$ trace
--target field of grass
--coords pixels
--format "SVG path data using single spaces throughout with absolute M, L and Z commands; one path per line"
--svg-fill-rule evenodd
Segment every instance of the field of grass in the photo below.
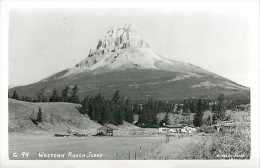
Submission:
M 33 136 L 15 135 L 11 134 L 9 137 L 9 155 L 10 159 L 69 159 L 103 159 L 108 160 L 119 159 L 132 159 L 130 160 L 139 159 L 149 159 L 149 154 L 159 146 L 164 141 L 164 137 L 159 136 L 141 137 L 80 137 L 53 137 L 45 135 L 41 136 Z M 75 158 L 67 155 L 70 151 L 74 154 L 89 154 L 91 151 L 91 154 L 102 154 L 102 158 L 90 158 L 82 157 L 84 158 L 77 157 Z M 65 158 L 40 158 L 38 153 L 59 154 L 65 154 Z M 29 157 L 22 157 L 24 152 L 29 152 Z M 12 156 L 19 155 L 16 157 Z
M 220 135 L 219 133 L 212 134 L 198 134 L 191 136 L 186 136 L 179 138 L 172 136 L 167 144 L 165 136 L 130 137 L 53 137 L 45 135 L 39 136 L 9 135 L 9 153 L 10 159 L 79 159 L 94 159 L 117 160 L 143 160 L 150 159 L 159 160 L 178 159 L 180 160 L 185 159 L 250 159 L 250 135 L 244 133 L 242 134 L 230 134 Z M 69 156 L 69 152 L 76 154 L 102 154 L 102 157 L 94 158 L 79 157 Z M 65 158 L 41 157 L 40 158 L 39 153 L 54 154 L 65 154 Z M 22 152 L 29 152 L 29 157 L 22 157 Z M 18 154 L 18 157 L 13 157 L 14 152 Z

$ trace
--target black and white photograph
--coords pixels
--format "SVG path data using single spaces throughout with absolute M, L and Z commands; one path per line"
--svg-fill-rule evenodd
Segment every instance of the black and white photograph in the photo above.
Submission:
M 73 8 L 34 7 L 14 8 L 9 9 L 8 28 L 8 97 L 7 125 L 8 133 L 8 160 L 223 160 L 252 160 L 252 117 L 252 102 L 257 102 L 252 97 L 253 77 L 251 46 L 251 16 L 246 12 L 227 8 L 223 2 L 224 7 L 218 6 L 204 10 L 203 7 L 190 7 L 186 5 L 182 8 L 169 6 L 165 8 L 157 7 L 150 8 L 134 6 L 115 7 L 111 5 L 101 7 Z

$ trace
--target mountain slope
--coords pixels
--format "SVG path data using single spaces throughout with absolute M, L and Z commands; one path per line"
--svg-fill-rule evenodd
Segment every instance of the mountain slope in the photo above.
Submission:
M 35 97 L 42 88 L 45 88 L 46 94 L 51 94 L 51 90 L 55 88 L 59 90 L 63 89 L 65 86 L 77 84 L 80 90 L 79 93 L 80 97 L 101 93 L 107 97 L 111 97 L 115 90 L 120 90 L 121 94 L 135 100 L 145 99 L 148 95 L 159 99 L 178 100 L 188 97 L 208 96 L 211 97 L 216 96 L 221 93 L 230 96 L 245 98 L 249 98 L 249 88 L 245 87 L 213 73 L 193 65 L 177 61 L 171 60 L 157 54 L 150 48 L 148 43 L 144 41 L 138 33 L 135 27 L 131 25 L 124 26 L 112 29 L 105 33 L 104 37 L 99 39 L 96 48 L 89 51 L 88 56 L 73 67 L 62 71 L 55 74 L 36 83 L 25 86 L 18 87 L 10 89 L 9 92 L 17 91 L 20 96 L 28 96 Z

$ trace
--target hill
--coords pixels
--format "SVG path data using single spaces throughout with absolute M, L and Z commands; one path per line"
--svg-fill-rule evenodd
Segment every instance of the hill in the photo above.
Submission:
M 45 93 L 50 96 L 53 89 L 57 89 L 59 93 L 66 86 L 72 86 L 77 84 L 79 88 L 79 96 L 82 97 L 95 94 L 100 93 L 106 97 L 110 98 L 116 90 L 120 90 L 120 94 L 128 97 L 132 100 L 136 100 L 145 99 L 148 95 L 158 99 L 175 100 L 180 100 L 184 98 L 191 97 L 207 96 L 212 97 L 216 96 L 222 93 L 227 96 L 243 98 L 249 98 L 249 89 L 224 78 L 207 75 L 196 74 L 196 76 L 182 74 L 182 73 L 158 70 L 142 70 L 132 69 L 123 71 L 102 73 L 93 75 L 92 73 L 82 73 L 58 79 L 43 81 L 24 86 L 16 87 L 9 90 L 10 95 L 15 90 L 18 92 L 19 96 L 28 96 L 36 98 L 41 89 L 45 87 Z
M 47 133 L 62 132 L 66 131 L 69 128 L 76 130 L 82 130 L 88 132 L 96 132 L 96 129 L 101 126 L 97 123 L 89 119 L 88 116 L 80 114 L 76 108 L 80 106 L 78 104 L 66 103 L 61 103 L 57 102 L 53 103 L 33 103 L 20 101 L 12 99 L 9 99 L 9 105 L 8 103 L 9 111 L 9 132 L 37 133 L 39 132 L 43 133 L 43 132 Z M 33 123 L 30 119 L 31 116 L 35 116 L 37 114 L 39 107 L 42 109 L 42 123 L 37 125 Z

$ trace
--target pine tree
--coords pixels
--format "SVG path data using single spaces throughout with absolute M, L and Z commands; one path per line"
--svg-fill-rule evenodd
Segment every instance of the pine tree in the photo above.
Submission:
M 192 98 L 190 101 L 190 105 L 189 110 L 190 108 L 191 113 L 196 113 L 197 109 L 197 103 L 198 103 L 196 99 Z
M 88 102 L 88 111 L 87 112 L 89 113 L 87 113 L 90 118 L 90 119 L 95 120 L 93 119 L 94 117 L 93 113 L 94 113 L 93 103 L 91 102 L 93 102 L 93 98 L 91 97 Z
M 70 89 L 67 85 L 62 91 L 62 101 L 64 102 L 68 102 L 69 96 L 69 91 Z
M 189 108 L 188 110 L 189 106 L 188 101 L 187 99 L 184 99 L 183 104 L 183 113 L 188 113 L 189 112 Z
M 119 90 L 116 90 L 112 98 L 112 102 L 117 103 L 119 102 L 120 98 Z
M 111 101 L 109 100 L 107 100 L 106 106 L 106 110 L 107 122 L 109 123 L 113 123 L 114 119 L 114 113 Z
M 129 99 L 126 98 L 124 104 L 124 116 L 125 114 L 124 118 L 126 121 L 132 123 L 133 121 L 133 111 L 131 107 L 133 106 L 129 103 Z
M 11 98 L 18 100 L 19 100 L 19 98 L 18 94 L 16 90 L 15 89 Z
M 37 95 L 37 100 L 40 102 L 47 102 L 48 100 L 48 98 L 46 94 L 46 87 L 43 87 L 39 92 Z
M 69 101 L 72 103 L 79 103 L 79 99 L 78 92 L 79 90 L 77 85 L 75 85 L 72 89 L 72 94 Z
M 40 106 L 39 109 L 37 116 L 37 120 L 36 118 L 37 122 L 42 122 L 42 110 Z
M 95 108 L 95 120 L 99 122 L 100 123 L 102 123 L 102 117 L 104 116 L 101 116 L 105 113 L 102 112 L 102 98 L 100 93 L 95 97 L 94 101 L 95 99 L 94 103 L 95 102 L 94 104 Z
M 225 108 L 224 101 L 225 99 L 224 94 L 220 94 L 217 99 L 217 100 L 216 115 L 219 120 L 224 120 L 225 116 Z
M 102 114 L 102 120 L 103 124 L 108 123 L 112 122 L 111 121 L 111 112 L 109 102 L 108 100 L 103 99 Z
M 120 105 L 118 104 L 113 103 L 112 105 L 113 107 L 113 123 L 117 125 L 119 125 L 123 123 L 123 119 L 121 113 Z
M 121 110 L 121 104 L 119 90 L 116 90 L 111 100 L 113 113 L 113 122 L 118 125 L 123 123 L 123 116 Z
M 60 99 L 60 97 L 59 97 L 57 89 L 54 89 L 50 98 L 50 102 L 58 102 Z
M 195 114 L 193 122 L 194 126 L 200 127 L 202 125 L 203 111 L 203 106 L 202 101 L 203 100 L 199 99 L 197 105 L 197 110 Z
M 79 112 L 83 114 L 88 114 L 88 98 L 85 97 L 81 103 L 80 102 L 81 106 L 79 109 Z

